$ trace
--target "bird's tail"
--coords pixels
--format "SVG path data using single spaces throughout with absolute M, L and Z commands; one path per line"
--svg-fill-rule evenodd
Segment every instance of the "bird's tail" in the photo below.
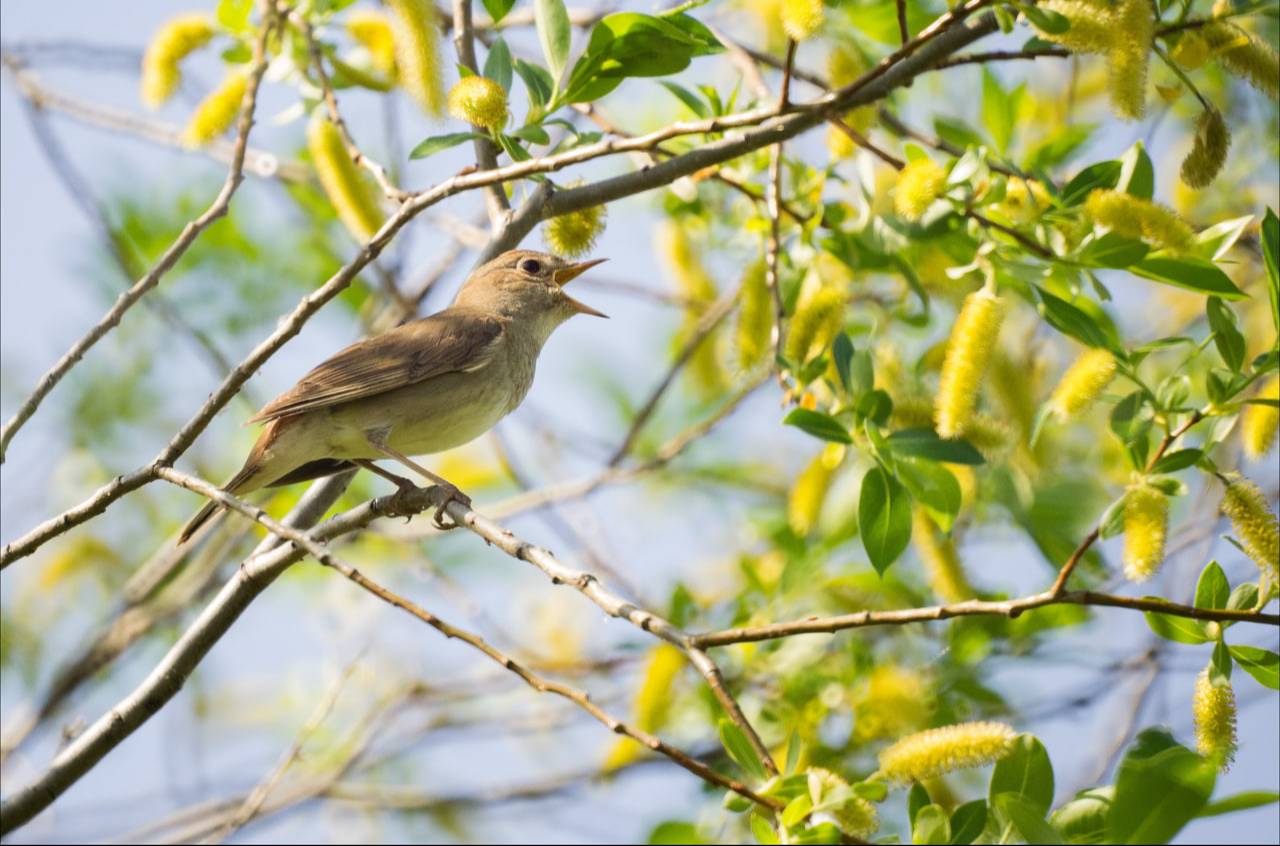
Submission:
M 222 509 L 221 505 L 214 501 L 207 502 L 182 529 L 178 539 L 178 546 L 184 544 L 212 517 Z M 243 492 L 250 486 L 246 485 L 259 469 L 250 462 L 222 486 L 222 490 L 233 495 Z

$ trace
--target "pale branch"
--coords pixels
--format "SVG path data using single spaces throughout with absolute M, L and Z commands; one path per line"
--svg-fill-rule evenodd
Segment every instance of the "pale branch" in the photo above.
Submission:
M 35 412 L 43 400 L 89 349 L 118 324 L 129 309 L 161 280 L 185 253 L 191 244 L 215 221 L 226 214 L 231 200 L 243 179 L 243 169 L 249 133 L 254 121 L 258 90 L 268 62 L 265 46 L 266 40 L 274 29 L 274 22 L 265 22 L 254 49 L 254 58 L 241 108 L 231 165 L 222 187 L 209 207 L 199 216 L 186 224 L 178 237 L 164 253 L 152 269 L 119 297 L 105 316 L 86 334 L 72 346 L 40 380 L 30 396 L 23 401 L 12 417 L 0 430 L 0 463 L 15 433 Z
M 946 14 L 867 74 L 863 79 L 813 103 L 792 106 L 787 115 L 779 118 L 770 107 L 723 118 L 679 124 L 633 139 L 617 139 L 484 172 L 463 172 L 410 199 L 392 216 L 351 261 L 283 318 L 278 328 L 237 367 L 152 464 L 115 479 L 75 507 L 43 523 L 0 551 L 0 568 L 33 552 L 48 540 L 105 511 L 116 500 L 155 479 L 155 468 L 175 461 L 254 372 L 296 333 L 317 310 L 347 287 L 358 272 L 372 261 L 409 220 L 439 201 L 463 191 L 557 169 L 611 153 L 642 149 L 683 133 L 718 131 L 765 122 L 752 131 L 729 136 L 640 171 L 553 194 L 544 204 L 525 203 L 528 215 L 515 214 L 482 257 L 482 261 L 518 242 L 541 218 L 578 210 L 664 185 L 675 179 L 792 137 L 825 120 L 825 112 L 843 110 L 878 99 L 927 68 L 929 63 L 996 30 L 994 17 L 986 14 L 970 24 L 963 20 L 986 0 L 975 0 Z M 548 187 L 544 182 L 531 200 Z
M 782 360 L 785 342 L 786 320 L 786 310 L 783 298 L 780 272 L 781 250 L 781 231 L 780 210 L 782 186 L 783 145 L 779 142 L 770 148 L 767 210 L 769 221 L 769 228 L 764 250 L 765 272 L 765 285 L 773 306 L 773 318 L 770 330 L 770 339 L 775 363 Z M 780 368 L 777 373 L 780 385 L 785 386 L 785 378 Z
M 453 40 L 460 65 L 477 74 L 480 72 L 475 53 L 471 0 L 452 0 L 452 19 L 454 31 Z M 496 184 L 484 187 L 483 195 L 491 226 L 497 230 L 511 207 L 502 186 Z M 496 169 L 498 149 L 492 141 L 485 137 L 481 129 L 473 126 L 479 137 L 472 140 L 478 168 L 485 171 Z

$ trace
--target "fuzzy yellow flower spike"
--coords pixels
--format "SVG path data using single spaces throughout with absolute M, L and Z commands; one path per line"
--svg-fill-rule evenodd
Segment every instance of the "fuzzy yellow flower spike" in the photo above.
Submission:
M 391 23 L 385 15 L 377 11 L 356 9 L 347 16 L 345 23 L 349 35 L 369 53 L 373 66 L 390 80 L 396 77 L 395 42 Z
M 422 0 L 384 0 L 390 12 L 396 64 L 399 82 L 428 115 L 437 116 L 441 114 L 444 103 L 443 82 L 436 11 L 433 5 Z
M 1241 416 L 1241 437 L 1245 453 L 1250 458 L 1256 460 L 1266 455 L 1275 441 L 1280 425 L 1280 410 L 1273 406 L 1250 404 L 1245 406 Z M 1260 399 L 1280 400 L 1280 376 L 1273 375 L 1256 394 L 1255 398 Z
M 1091 348 L 1081 355 L 1065 373 L 1050 398 L 1048 406 L 1060 421 L 1066 421 L 1088 408 L 1101 394 L 1114 377 L 1117 367 L 1116 359 L 1112 353 L 1102 348 Z
M 831 797 L 837 794 L 846 797 L 833 807 L 828 806 L 824 809 L 835 818 L 837 825 L 845 835 L 861 840 L 871 837 L 879 828 L 878 811 L 872 803 L 852 793 L 847 782 L 837 774 L 822 768 L 815 767 L 808 770 L 807 779 L 810 798 L 815 807 L 831 801 Z
M 831 481 L 844 458 L 845 450 L 840 444 L 831 444 L 817 455 L 799 474 L 792 488 L 788 501 L 788 520 L 793 531 L 801 537 L 808 535 L 817 524 Z
M 1114 41 L 1107 53 L 1108 83 L 1113 111 L 1121 118 L 1136 120 L 1142 118 L 1145 112 L 1146 83 L 1154 33 L 1154 16 L 1149 0 L 1119 0 L 1114 11 Z
M 158 30 L 149 43 L 143 58 L 140 84 L 142 101 L 149 107 L 157 108 L 170 98 L 181 83 L 180 63 L 186 56 L 208 43 L 215 34 L 213 19 L 202 13 L 192 13 L 178 16 L 169 20 Z
M 222 134 L 235 123 L 248 83 L 247 77 L 239 71 L 232 71 L 226 77 L 220 86 L 207 96 L 196 108 L 184 129 L 183 140 L 188 146 L 197 147 L 208 143 Z
M 919 220 L 936 199 L 944 192 L 946 181 L 946 172 L 941 166 L 927 158 L 918 158 L 908 163 L 899 174 L 895 190 L 894 203 L 895 209 L 899 215 L 908 220 Z
M 957 438 L 964 435 L 966 427 L 973 418 L 980 389 L 994 350 L 1003 318 L 1003 302 L 991 291 L 984 289 L 968 295 L 953 327 L 948 342 L 935 404 L 934 418 L 938 434 L 944 438 Z
M 931 588 L 936 595 L 946 603 L 958 603 L 974 598 L 975 594 L 968 581 L 953 540 L 947 537 L 941 537 L 932 520 L 918 504 L 913 510 L 912 522 L 913 528 L 912 540 L 925 570 Z
M 929 684 L 923 675 L 917 671 L 894 665 L 885 665 L 874 668 L 855 694 L 854 738 L 861 743 L 883 738 L 896 738 L 915 730 L 928 721 L 933 705 Z
M 1273 582 L 1280 578 L 1280 524 L 1277 520 L 1276 514 L 1272 512 L 1262 491 L 1256 484 L 1237 473 L 1231 473 L 1226 476 L 1226 489 L 1220 510 L 1229 518 L 1235 534 L 1249 556 Z
M 317 113 L 307 128 L 307 145 L 314 166 L 322 186 L 340 220 L 358 241 L 367 242 L 381 226 L 385 218 L 376 188 L 371 181 L 353 162 L 335 125 Z
M 1193 714 L 1198 750 L 1201 755 L 1217 764 L 1220 771 L 1225 772 L 1229 769 L 1237 749 L 1236 708 L 1234 693 L 1228 680 L 1218 685 L 1213 684 L 1207 667 L 1197 676 L 1193 699 Z
M 1114 17 L 1109 7 L 1084 0 L 1047 0 L 1040 4 L 1041 8 L 1060 14 L 1068 20 L 1071 28 L 1061 33 L 1053 33 L 1037 30 L 1042 38 L 1058 43 L 1075 53 L 1106 53 L 1114 42 Z
M 607 213 L 605 206 L 597 205 L 551 218 L 544 223 L 543 230 L 544 241 L 554 253 L 573 258 L 579 257 L 591 251 L 606 225 Z
M 780 11 L 782 28 L 788 37 L 798 42 L 810 39 L 822 26 L 825 18 L 822 0 L 783 0 Z
M 1255 34 L 1233 23 L 1222 21 L 1208 24 L 1199 31 L 1210 47 L 1214 58 L 1230 73 L 1246 80 L 1255 88 L 1275 101 L 1280 95 L 1280 56 L 1274 47 Z
M 846 303 L 844 294 L 835 287 L 821 287 L 799 302 L 789 324 L 784 346 L 785 356 L 796 362 L 804 362 L 824 351 L 844 325 Z
M 453 117 L 484 129 L 495 131 L 501 129 L 505 123 L 508 115 L 508 108 L 506 92 L 496 81 L 480 76 L 469 76 L 460 80 L 450 91 L 447 98 L 449 115 Z
M 1169 498 L 1162 491 L 1142 483 L 1132 485 L 1127 494 L 1124 505 L 1123 524 L 1125 539 L 1123 560 L 1126 578 L 1136 582 L 1146 581 L 1157 572 L 1164 560 L 1168 525 Z
M 1193 148 L 1181 164 L 1181 180 L 1190 187 L 1199 189 L 1205 187 L 1218 175 L 1226 161 L 1231 139 L 1230 132 L 1222 115 L 1217 109 L 1205 109 L 1198 119 Z
M 1144 240 L 1153 245 L 1177 251 L 1184 251 L 1190 247 L 1194 238 L 1194 231 L 1171 210 L 1159 204 L 1117 190 L 1097 189 L 1090 193 L 1085 204 L 1086 213 L 1095 222 L 1111 229 L 1124 237 Z
M 740 303 L 736 333 L 736 342 L 738 366 L 744 370 L 749 370 L 761 361 L 769 347 L 774 320 L 775 306 L 772 295 L 767 286 L 765 262 L 761 259 L 749 264 L 744 273 L 740 288 Z
M 972 722 L 932 729 L 905 737 L 879 754 L 879 775 L 886 780 L 901 784 L 922 781 L 960 769 L 982 766 L 1000 759 L 1009 752 L 1017 734 L 1011 726 L 997 722 Z

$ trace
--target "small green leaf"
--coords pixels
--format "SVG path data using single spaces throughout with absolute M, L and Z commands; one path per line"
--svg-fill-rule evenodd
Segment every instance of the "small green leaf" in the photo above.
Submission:
M 1209 642 L 1210 638 L 1206 635 L 1204 623 L 1197 620 L 1149 611 L 1144 613 L 1147 623 L 1154 633 L 1163 638 L 1180 643 L 1197 644 Z M 1153 599 L 1160 599 L 1157 597 L 1147 597 Z
M 784 424 L 794 426 L 815 437 L 829 441 L 846 444 L 852 443 L 852 439 L 846 427 L 833 418 L 826 414 L 812 410 L 800 408 L 795 408 L 783 420 Z
M 1121 158 L 1122 168 L 1116 189 L 1146 200 L 1152 199 L 1154 189 L 1154 168 L 1142 142 L 1137 140 Z
M 1217 297 L 1209 297 L 1206 304 L 1206 312 L 1209 325 L 1214 334 L 1215 344 L 1224 361 L 1231 370 L 1237 373 L 1241 372 L 1245 355 L 1245 339 L 1238 329 L 1236 315 Z
M 1255 584 L 1246 582 L 1239 585 L 1232 591 L 1226 607 L 1231 610 L 1251 610 L 1257 606 L 1258 590 Z
M 1051 806 L 1054 792 L 1054 774 L 1047 751 L 1041 742 L 1031 734 L 1023 733 L 1016 738 L 1010 751 L 995 764 L 990 781 L 988 793 L 990 802 L 994 805 L 999 794 L 1011 793 L 1022 798 L 1030 809 L 1043 819 Z
M 1230 655 L 1242 669 L 1264 686 L 1274 690 L 1280 689 L 1280 655 L 1265 649 L 1244 645 L 1229 646 Z
M 1230 655 L 1224 641 L 1220 639 L 1215 642 L 1208 668 L 1210 682 L 1216 686 L 1225 686 L 1229 684 L 1232 664 Z
M 1085 168 L 1064 187 L 1062 194 L 1062 201 L 1065 206 L 1074 206 L 1079 204 L 1095 189 L 1110 189 L 1116 186 L 1120 177 L 1122 166 L 1120 162 L 1112 160 L 1096 163 Z
M 719 734 L 722 744 L 732 759 L 750 776 L 758 780 L 764 780 L 766 773 L 752 746 L 743 732 L 736 724 L 726 718 L 719 721 Z
M 1036 290 L 1041 299 L 1041 311 L 1045 318 L 1053 327 L 1091 347 L 1100 347 L 1116 350 L 1118 346 L 1113 338 L 1094 318 L 1078 307 L 1037 286 Z
M 750 825 L 753 835 L 759 843 L 768 846 L 781 843 L 779 837 L 768 820 L 759 813 L 753 812 L 750 817 Z
M 679 844 L 705 844 L 709 842 L 699 832 L 694 824 L 686 821 L 672 820 L 660 823 L 651 831 L 647 842 L 653 846 L 679 846 Z
M 981 453 L 967 441 L 962 439 L 942 439 L 932 429 L 920 428 L 898 430 L 888 436 L 887 445 L 894 454 L 957 464 L 978 465 L 985 463 Z
M 1090 267 L 1111 268 L 1125 268 L 1144 258 L 1150 251 L 1150 247 L 1142 241 L 1123 237 L 1115 232 L 1109 232 L 1104 235 L 1089 241 L 1080 251 L 1075 260 Z
M 908 820 L 914 827 L 914 821 L 916 816 L 921 809 L 933 803 L 927 789 L 921 784 L 917 782 L 912 785 L 907 798 Z
M 521 78 L 525 85 L 531 104 L 535 109 L 540 110 L 549 102 L 555 82 L 545 68 L 517 58 L 514 64 L 514 70 Z
M 1221 609 L 1226 607 L 1230 596 L 1231 589 L 1224 572 L 1216 561 L 1212 561 L 1203 568 L 1199 577 L 1195 593 L 1194 605 L 1198 608 L 1209 609 Z
M 1260 790 L 1242 792 L 1208 804 L 1198 813 L 1197 818 L 1203 818 L 1221 815 L 1268 805 L 1280 802 L 1280 792 Z
M 911 499 L 903 485 L 878 464 L 866 473 L 862 483 L 858 509 L 858 522 L 863 545 L 874 568 L 881 576 L 909 545 L 911 529 Z
M 508 134 L 531 143 L 546 145 L 550 143 L 550 138 L 548 134 L 542 127 L 534 125 L 528 125 L 512 131 Z
M 1131 266 L 1131 271 L 1139 276 L 1170 285 L 1202 293 L 1218 295 L 1226 299 L 1245 299 L 1245 295 L 1220 268 L 1199 258 L 1158 255 L 1151 256 Z
M 570 24 L 563 0 L 534 0 L 534 12 L 536 29 L 543 53 L 553 80 L 559 80 L 567 63 L 571 36 Z
M 1113 802 L 1108 818 L 1108 843 L 1166 844 L 1204 807 L 1212 793 L 1216 778 L 1215 765 L 1177 743 L 1165 730 L 1148 729 L 1141 732 L 1118 767 Z
M 987 803 L 983 800 L 974 800 L 961 805 L 952 813 L 950 821 L 951 837 L 949 842 L 955 846 L 965 846 L 974 842 L 982 833 L 985 828 L 988 814 Z
M 459 132 L 446 134 L 430 137 L 419 143 L 409 154 L 409 159 L 422 159 L 471 140 L 485 137 L 479 134 L 471 132 Z
M 483 0 L 484 7 L 490 16 L 494 24 L 499 23 L 508 12 L 514 7 L 516 0 Z
M 913 819 L 912 836 L 912 843 L 918 846 L 944 846 L 949 842 L 951 837 L 949 816 L 941 806 L 934 804 L 929 804 L 919 810 Z
M 504 39 L 500 36 L 495 38 L 490 46 L 482 72 L 483 76 L 498 82 L 506 92 L 510 91 L 513 75 L 513 66 L 511 53 Z
M 1044 815 L 1035 804 L 1017 793 L 1005 792 L 994 795 L 991 804 L 1013 827 L 1027 843 L 1038 844 L 1060 844 L 1064 841 L 1054 828 L 1045 820 Z
M 1169 473 L 1176 472 L 1196 464 L 1203 456 L 1203 450 L 1196 448 L 1188 448 L 1165 454 L 1152 468 L 1152 472 L 1159 473 Z
M 1126 444 L 1145 434 L 1152 426 L 1152 411 L 1148 404 L 1146 395 L 1140 391 L 1135 391 L 1124 398 L 1114 407 L 1110 416 L 1110 428 Z
M 851 369 L 851 364 L 855 349 L 851 340 L 847 334 L 842 331 L 834 339 L 832 345 L 832 359 L 835 365 L 839 379 L 847 392 L 854 393 Z
M 1061 34 L 1067 32 L 1070 28 L 1070 20 L 1062 14 L 1022 3 L 1016 3 L 1017 7 L 1037 29 L 1049 34 Z
M 1268 283 L 1268 289 L 1274 325 L 1280 328 L 1280 220 L 1273 209 L 1268 207 L 1261 226 L 1261 238 Z
M 954 475 L 946 467 L 931 461 L 902 461 L 897 463 L 899 477 L 913 498 L 925 508 L 944 532 L 949 532 L 960 509 L 962 502 L 961 488 Z
M 1107 832 L 1107 816 L 1111 806 L 1114 790 L 1114 786 L 1107 786 L 1082 791 L 1054 812 L 1050 822 L 1068 843 L 1077 844 L 1101 844 L 1106 842 Z
M 813 801 L 809 794 L 805 793 L 797 796 L 787 804 L 781 816 L 782 825 L 789 829 L 794 827 L 803 821 L 813 809 Z
M 663 80 L 659 83 L 676 97 L 697 116 L 701 118 L 711 117 L 708 105 L 694 93 L 683 87 L 670 81 Z

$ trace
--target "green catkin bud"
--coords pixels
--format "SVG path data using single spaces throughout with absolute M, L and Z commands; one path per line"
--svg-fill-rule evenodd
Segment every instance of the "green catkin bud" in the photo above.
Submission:
M 1213 684 L 1207 667 L 1197 676 L 1193 698 L 1193 714 L 1198 750 L 1201 755 L 1217 764 L 1219 770 L 1225 772 L 1231 767 L 1237 747 L 1236 708 L 1234 693 L 1229 681 L 1224 680 L 1219 684 Z
M 506 91 L 496 81 L 480 76 L 468 76 L 458 81 L 448 94 L 448 113 L 454 118 L 488 130 L 495 131 L 501 129 L 506 121 L 508 114 Z
M 606 225 L 607 214 L 605 206 L 598 205 L 554 217 L 546 221 L 543 226 L 544 241 L 554 253 L 564 256 L 574 258 L 584 255 L 591 251 Z
M 764 260 L 758 260 L 748 265 L 741 282 L 740 304 L 736 334 L 736 342 L 738 365 L 742 370 L 749 370 L 762 361 L 769 347 L 775 312 L 774 303 L 766 281 L 766 269 Z
M 242 72 L 232 71 L 226 77 L 221 85 L 204 99 L 196 108 L 184 129 L 183 136 L 184 143 L 192 147 L 198 147 L 206 144 L 224 133 L 236 121 L 248 82 L 247 78 Z
M 428 115 L 437 116 L 441 114 L 444 101 L 442 70 L 438 42 L 438 30 L 435 8 L 422 0 L 385 0 L 391 13 L 392 31 L 399 81 L 402 86 Z
M 789 324 L 784 346 L 784 354 L 793 361 L 803 362 L 825 350 L 844 324 L 846 302 L 844 295 L 837 289 L 830 287 L 816 289 L 812 295 L 798 304 Z
M 960 438 L 974 415 L 980 388 L 994 350 L 1003 318 L 1003 303 L 995 294 L 984 289 L 967 296 L 954 325 L 948 342 L 935 405 L 936 432 L 943 438 Z
M 1154 17 L 1149 0 L 1119 0 L 1114 12 L 1113 44 L 1107 53 L 1108 85 L 1113 110 L 1121 119 L 1140 120 L 1145 112 L 1146 83 L 1154 33 Z
M 1226 490 L 1221 505 L 1221 512 L 1229 518 L 1234 532 L 1247 554 L 1273 582 L 1280 579 L 1280 525 L 1275 514 L 1270 509 L 1263 493 L 1256 484 L 1237 473 L 1226 475 Z
M 1221 21 L 1208 24 L 1200 30 L 1218 62 L 1230 73 L 1246 80 L 1255 88 L 1275 101 L 1280 95 L 1280 57 L 1275 48 L 1256 35 L 1232 23 Z
M 919 158 L 908 163 L 899 174 L 894 199 L 895 209 L 900 216 L 908 220 L 919 220 L 930 206 L 944 192 L 946 181 L 946 172 L 941 166 L 927 158 Z
M 782 0 L 780 14 L 783 30 L 789 38 L 798 42 L 810 39 L 824 24 L 824 12 L 822 0 Z
M 946 603 L 957 603 L 974 598 L 975 594 L 968 582 L 954 543 L 950 538 L 940 537 L 932 521 L 920 505 L 913 508 L 913 540 L 933 592 Z
M 837 444 L 833 444 L 819 453 L 799 474 L 792 488 L 788 501 L 788 521 L 793 531 L 801 537 L 809 535 L 817 523 L 832 479 L 844 456 L 844 449 Z
M 1241 416 L 1241 437 L 1245 453 L 1250 459 L 1257 460 L 1266 455 L 1275 441 L 1280 425 L 1280 409 L 1274 406 L 1250 404 L 1244 407 Z M 1255 395 L 1257 399 L 1280 400 L 1280 376 L 1272 376 Z
M 1091 348 L 1079 357 L 1065 373 L 1050 397 L 1048 406 L 1060 421 L 1066 421 L 1088 408 L 1100 395 L 1114 377 L 1117 365 L 1114 355 L 1103 348 Z
M 170 98 L 181 83 L 180 63 L 187 55 L 208 43 L 215 33 L 213 20 L 204 13 L 191 13 L 172 18 L 159 29 L 149 43 L 143 58 L 140 84 L 142 101 L 150 108 L 157 108 Z
M 972 722 L 932 729 L 905 737 L 879 754 L 879 774 L 886 780 L 901 784 L 923 781 L 958 769 L 982 766 L 1004 757 L 1011 749 L 1016 733 L 1010 726 L 995 722 Z
M 1168 523 L 1169 498 L 1161 491 L 1145 484 L 1136 484 L 1129 489 L 1124 504 L 1123 526 L 1125 538 L 1124 551 L 1124 571 L 1127 578 L 1136 582 L 1146 581 L 1157 572 L 1164 560 Z
M 1060 44 L 1076 53 L 1105 53 L 1110 49 L 1115 39 L 1114 34 L 1115 21 L 1113 15 L 1108 7 L 1083 0 L 1049 0 L 1040 4 L 1042 8 L 1060 14 L 1070 22 L 1070 28 L 1064 33 L 1050 33 L 1036 29 L 1041 37 Z
M 1225 163 L 1231 139 L 1230 132 L 1222 115 L 1217 109 L 1208 109 L 1203 111 L 1197 121 L 1197 127 L 1193 147 L 1182 163 L 1181 170 L 1181 179 L 1187 186 L 1198 189 L 1207 186 L 1218 174 Z
M 307 133 L 308 150 L 322 186 L 340 220 L 358 241 L 367 242 L 381 226 L 385 218 L 375 186 L 353 162 L 335 125 L 317 113 L 308 126 Z
M 1194 238 L 1193 230 L 1171 210 L 1159 204 L 1116 190 L 1098 189 L 1090 193 L 1085 204 L 1086 215 L 1096 223 L 1108 227 L 1124 237 L 1146 240 L 1156 246 L 1182 252 L 1190 247 Z
M 373 66 L 390 79 L 394 79 L 396 75 L 395 44 L 391 23 L 386 16 L 378 12 L 366 10 L 353 10 L 346 18 L 346 28 L 350 36 L 369 52 Z

